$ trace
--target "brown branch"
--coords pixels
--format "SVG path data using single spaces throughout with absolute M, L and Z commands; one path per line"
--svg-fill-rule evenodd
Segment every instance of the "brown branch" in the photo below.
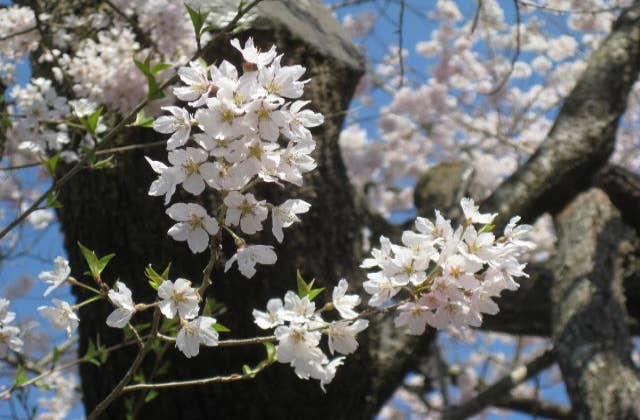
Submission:
M 93 410 L 88 416 L 88 420 L 94 420 L 98 418 L 118 396 L 120 396 L 126 385 L 137 371 L 145 357 L 151 349 L 160 325 L 160 311 L 156 308 L 154 312 L 151 330 L 150 334 L 143 347 L 132 362 L 130 367 L 120 381 L 115 387 Z
M 240 374 L 232 374 L 225 376 L 217 376 L 206 378 L 180 381 L 176 381 L 160 383 L 140 384 L 125 386 L 121 392 L 124 393 L 147 390 L 152 390 L 173 388 L 208 385 L 214 383 L 227 383 L 253 379 L 260 373 L 273 363 L 269 362 L 263 364 L 255 370 L 250 373 Z
M 519 4 L 517 0 L 513 0 L 515 10 L 516 22 L 516 45 L 515 50 L 511 58 L 509 71 L 507 73 L 502 79 L 487 95 L 493 95 L 500 92 L 510 78 L 515 66 L 517 60 L 520 54 L 521 48 L 521 18 Z
M 7 40 L 14 37 L 26 34 L 33 31 L 37 30 L 39 28 L 36 26 L 34 26 L 23 30 L 0 37 L 0 42 L 3 41 Z
M 564 103 L 548 136 L 531 158 L 515 173 L 498 187 L 482 206 L 486 210 L 496 211 L 500 214 L 496 221 L 499 229 L 512 215 L 520 215 L 528 223 L 545 212 L 558 212 L 578 193 L 588 187 L 594 175 L 607 161 L 613 150 L 617 125 L 620 117 L 625 112 L 627 98 L 640 70 L 640 5 L 636 1 L 633 6 L 624 12 L 616 21 L 610 34 L 588 60 L 586 68 L 573 90 Z
M 613 165 L 608 165 L 599 172 L 595 178 L 594 185 L 606 192 L 609 198 L 620 212 L 625 222 L 640 232 L 640 175 L 634 173 L 624 168 Z
M 518 366 L 508 375 L 502 378 L 481 392 L 473 398 L 464 402 L 460 405 L 453 407 L 448 411 L 444 413 L 444 419 L 451 420 L 458 419 L 462 420 L 470 417 L 478 413 L 489 406 L 494 405 L 513 389 L 520 384 L 553 365 L 554 361 L 554 356 L 552 350 L 548 350 L 543 353 L 531 361 L 523 365 Z
M 570 408 L 551 402 L 538 399 L 518 397 L 509 395 L 493 404 L 494 407 L 502 408 L 521 412 L 536 417 L 542 417 L 561 420 L 570 420 L 574 418 L 571 414 Z

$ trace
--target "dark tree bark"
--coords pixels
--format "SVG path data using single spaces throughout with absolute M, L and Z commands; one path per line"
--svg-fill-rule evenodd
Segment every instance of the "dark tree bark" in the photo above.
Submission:
M 632 347 L 629 332 L 625 321 L 626 315 L 623 288 L 624 267 L 637 244 L 637 237 L 632 229 L 622 222 L 620 214 L 601 190 L 593 189 L 578 196 L 557 218 L 559 250 L 553 261 L 554 281 L 551 288 L 553 339 L 555 352 L 575 414 L 580 419 L 640 419 L 640 378 L 630 356 Z

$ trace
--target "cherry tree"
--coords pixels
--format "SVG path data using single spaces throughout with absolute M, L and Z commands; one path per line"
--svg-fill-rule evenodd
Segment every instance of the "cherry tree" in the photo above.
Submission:
M 636 81 L 640 67 L 640 3 L 631 0 L 477 1 L 348 0 L 341 2 L 266 0 L 48 2 L 26 0 L 0 8 L 0 86 L 2 90 L 2 262 L 9 262 L 41 228 L 58 223 L 67 257 L 58 256 L 38 275 L 45 304 L 27 308 L 18 297 L 32 285 L 23 279 L 5 279 L 9 292 L 0 301 L 1 398 L 9 403 L 15 418 L 67 418 L 80 400 L 88 418 L 373 418 L 461 418 L 514 411 L 554 418 L 640 418 L 639 354 L 632 337 L 638 330 L 638 233 L 640 206 L 639 92 Z M 565 387 L 566 398 L 552 402 L 545 387 Z M 30 65 L 30 80 L 20 81 L 26 60 Z M 60 296 L 69 285 L 75 299 Z M 429 31 L 411 27 L 406 22 L 418 22 Z

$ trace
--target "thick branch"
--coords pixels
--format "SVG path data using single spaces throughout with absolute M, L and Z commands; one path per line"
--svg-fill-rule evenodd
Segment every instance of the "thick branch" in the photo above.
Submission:
M 547 138 L 532 157 L 515 173 L 498 187 L 483 205 L 484 209 L 500 212 L 496 225 L 501 226 L 513 215 L 518 214 L 526 221 L 531 221 L 545 212 L 558 212 L 578 193 L 588 186 L 594 174 L 605 164 L 613 150 L 617 124 L 626 107 L 628 95 L 640 69 L 640 4 L 636 1 L 630 9 L 622 13 L 614 25 L 611 33 L 591 56 L 583 73 L 574 89 L 564 103 Z
M 547 418 L 563 420 L 568 420 L 573 419 L 569 408 L 555 403 L 546 401 L 539 399 L 508 396 L 493 404 L 494 407 L 503 408 L 528 414 L 529 416 L 539 417 L 541 416 Z
M 609 198 L 621 213 L 624 222 L 636 228 L 640 233 L 640 176 L 624 168 L 613 165 L 608 165 L 600 171 L 595 178 L 594 185 L 606 192 Z
M 554 356 L 552 351 L 548 350 L 528 363 L 517 367 L 508 375 L 499 380 L 481 392 L 473 398 L 456 407 L 452 407 L 445 415 L 444 418 L 449 420 L 460 419 L 460 420 L 468 418 L 478 413 L 484 409 L 499 402 L 507 394 L 518 385 L 531 378 L 551 366 L 554 362 Z
M 552 263 L 552 269 L 555 277 L 551 289 L 553 338 L 556 357 L 562 372 L 575 415 L 580 418 L 609 419 L 640 419 L 640 378 L 630 356 L 632 345 L 626 321 L 625 298 L 623 292 L 623 279 L 624 267 L 637 242 L 634 232 L 623 223 L 619 213 L 601 190 L 592 189 L 577 197 L 557 218 L 558 252 Z

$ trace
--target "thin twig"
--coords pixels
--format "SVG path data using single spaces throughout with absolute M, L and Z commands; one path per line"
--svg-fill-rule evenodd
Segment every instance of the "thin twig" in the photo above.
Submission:
M 259 344 L 270 342 L 274 342 L 276 340 L 275 336 L 260 336 L 262 337 L 257 337 L 242 339 L 233 339 L 223 340 L 219 341 L 216 347 L 227 347 L 248 345 Z M 171 342 L 175 342 L 176 338 L 172 337 L 162 334 L 158 334 L 158 338 L 164 341 Z
M 402 88 L 404 84 L 404 68 L 403 45 L 403 29 L 405 9 L 405 0 L 400 0 L 400 4 L 398 26 L 398 49 L 400 72 L 400 76 L 399 87 Z
M 3 41 L 7 40 L 14 37 L 26 34 L 33 31 L 37 30 L 38 29 L 37 25 L 29 28 L 13 33 L 0 37 L 0 42 Z
M 156 308 L 154 312 L 151 330 L 150 334 L 143 348 L 139 352 L 133 361 L 129 369 L 115 387 L 93 410 L 88 416 L 88 420 L 94 420 L 100 416 L 108 407 L 123 391 L 127 383 L 129 382 L 140 366 L 144 358 L 151 349 L 160 325 L 160 311 Z
M 517 0 L 521 4 L 525 6 L 548 11 L 556 13 L 569 14 L 596 14 L 614 12 L 622 10 L 623 8 L 619 6 L 614 6 L 606 8 L 596 9 L 561 9 L 546 5 L 540 4 L 525 0 Z
M 477 6 L 472 23 L 470 29 L 470 34 L 474 33 L 476 28 L 479 21 L 479 19 L 483 6 L 483 0 L 477 0 Z
M 207 378 L 159 383 L 139 384 L 127 386 L 123 388 L 122 393 L 146 390 L 151 390 L 193 386 L 198 386 L 216 383 L 226 383 L 253 379 L 274 362 L 267 362 L 255 370 L 250 373 L 242 374 L 232 374 L 225 376 L 216 376 Z
M 570 408 L 555 403 L 534 398 L 527 398 L 511 396 L 508 396 L 493 404 L 495 407 L 502 408 L 525 413 L 531 416 L 550 418 L 560 420 L 569 420 L 573 418 Z
M 510 78 L 515 66 L 517 60 L 520 54 L 521 46 L 521 18 L 518 0 L 512 0 L 515 8 L 516 24 L 516 47 L 511 59 L 509 71 L 507 73 L 502 79 L 498 85 L 487 94 L 489 95 L 493 95 L 499 92 L 504 86 Z

